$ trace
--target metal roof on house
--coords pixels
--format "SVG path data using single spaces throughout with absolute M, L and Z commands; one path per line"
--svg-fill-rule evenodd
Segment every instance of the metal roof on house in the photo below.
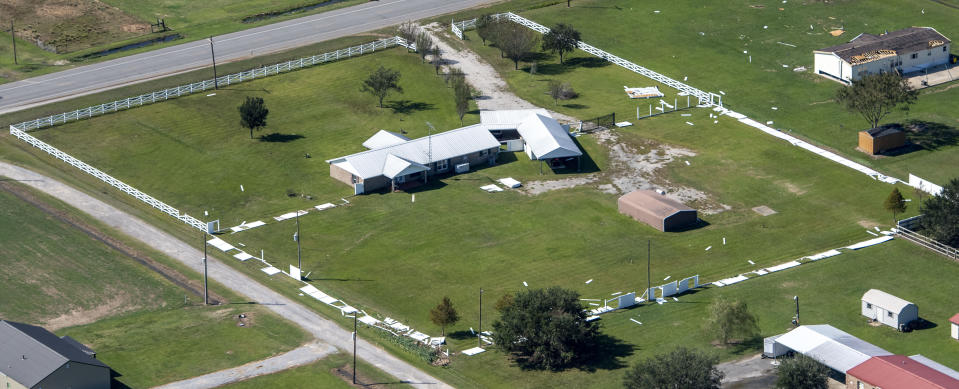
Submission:
M 909 356 L 909 358 L 914 360 L 955 379 L 959 380 L 959 372 L 932 360 L 920 354 Z
M 486 110 L 480 111 L 480 121 L 482 124 L 495 125 L 510 125 L 515 126 L 524 121 L 532 114 L 539 114 L 544 116 L 551 117 L 547 110 L 542 108 L 536 109 L 506 110 Z
M 376 149 L 391 146 L 411 140 L 407 136 L 390 131 L 380 130 L 361 144 L 368 149 Z
M 27 387 L 33 387 L 59 368 L 68 362 L 74 362 L 109 368 L 106 364 L 93 358 L 77 348 L 43 328 L 15 322 L 0 320 L 0 372 Z
M 849 370 L 847 374 L 851 375 L 862 381 L 877 387 L 886 388 L 931 389 L 959 389 L 959 381 L 908 357 L 901 355 L 890 355 L 873 357 Z
M 882 308 L 886 310 L 899 313 L 904 308 L 912 303 L 877 289 L 871 289 L 863 295 L 862 300 L 863 301 Z
M 902 132 L 901 125 L 895 124 L 889 124 L 867 130 L 863 130 L 872 138 L 877 138 L 894 134 Z
M 955 324 L 959 325 L 959 313 L 957 313 L 949 319 L 950 322 Z
M 846 43 L 814 51 L 817 52 L 834 53 L 848 63 L 864 63 L 890 55 L 903 55 L 948 44 L 950 40 L 931 27 L 911 27 L 878 35 L 863 33 Z
M 434 161 L 444 160 L 477 152 L 486 149 L 498 148 L 500 144 L 483 125 L 473 125 L 432 135 L 377 149 L 362 152 L 328 160 L 326 162 L 342 168 L 359 177 L 366 179 L 384 175 L 387 169 L 395 169 L 397 161 L 387 156 L 392 156 L 415 164 L 426 165 Z
M 797 328 L 776 339 L 776 342 L 804 355 L 812 358 L 831 368 L 844 373 L 874 356 L 893 355 L 887 351 L 829 325 L 805 325 Z
M 554 119 L 537 113 L 529 116 L 516 129 L 537 160 L 556 158 L 577 157 L 583 154 L 572 139 L 568 131 Z
M 398 176 L 402 176 L 429 170 L 429 167 L 422 164 L 417 163 L 405 160 L 394 155 L 388 154 L 385 161 L 383 171 L 383 175 L 388 178 L 392 179 Z

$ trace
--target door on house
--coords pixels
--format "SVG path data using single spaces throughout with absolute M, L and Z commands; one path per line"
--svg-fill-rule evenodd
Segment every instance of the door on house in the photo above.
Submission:
M 884 314 L 883 310 L 879 307 L 876 307 L 876 320 L 882 322 L 884 321 Z
M 402 184 L 406 182 L 406 177 L 405 175 L 401 175 L 396 177 L 396 181 L 398 184 Z

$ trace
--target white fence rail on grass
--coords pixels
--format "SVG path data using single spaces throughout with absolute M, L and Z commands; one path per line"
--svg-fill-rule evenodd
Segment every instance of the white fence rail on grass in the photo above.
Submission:
M 337 60 L 374 52 L 399 45 L 415 51 L 415 45 L 398 36 L 369 43 L 262 67 L 219 77 L 215 81 L 211 79 L 176 87 L 76 110 L 23 122 L 14 125 L 18 130 L 27 131 L 47 127 L 110 113 L 130 108 L 149 104 L 212 89 L 216 86 L 225 86 Z
M 716 94 L 703 91 L 636 64 L 590 45 L 579 40 L 576 47 L 588 53 L 601 58 L 651 79 L 678 90 L 683 94 L 694 96 L 699 100 L 699 104 L 722 106 L 721 96 Z M 504 17 L 511 21 L 543 34 L 550 32 L 549 28 L 515 14 L 509 12 L 490 16 L 497 20 Z M 455 34 L 462 39 L 462 32 L 476 26 L 477 18 L 451 23 L 451 27 Z
M 181 214 L 179 210 L 170 206 L 95 168 L 67 154 L 56 148 L 49 145 L 11 125 L 10 132 L 13 136 L 25 142 L 46 152 L 54 157 L 63 161 L 138 199 L 165 213 L 166 213 L 195 228 L 206 231 L 207 227 L 205 223 L 193 217 L 186 214 Z

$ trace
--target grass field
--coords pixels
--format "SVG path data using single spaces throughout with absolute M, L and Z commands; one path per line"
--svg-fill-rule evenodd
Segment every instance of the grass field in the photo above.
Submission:
M 688 84 L 707 91 L 725 93 L 724 104 L 759 121 L 774 120 L 774 127 L 790 131 L 811 141 L 836 150 L 848 157 L 903 179 L 912 173 L 939 183 L 945 183 L 956 175 L 955 171 L 941 167 L 959 165 L 959 88 L 953 83 L 923 90 L 919 102 L 907 113 L 895 112 L 883 122 L 922 121 L 936 128 L 934 139 L 924 139 L 930 148 L 898 156 L 874 159 L 856 150 L 857 132 L 867 126 L 859 115 L 843 110 L 832 99 L 840 85 L 810 72 L 796 73 L 792 69 L 801 66 L 812 69 L 812 50 L 846 42 L 860 32 L 880 33 L 915 25 L 934 27 L 946 36 L 958 36 L 959 30 L 952 21 L 959 17 L 959 10 L 942 5 L 916 1 L 894 3 L 866 0 L 823 3 L 819 2 L 731 1 L 690 6 L 689 2 L 660 1 L 642 2 L 625 0 L 609 1 L 582 0 L 569 9 L 562 4 L 519 13 L 546 26 L 561 22 L 570 24 L 582 32 L 582 39 L 593 45 L 678 80 L 688 77 Z M 631 101 L 622 93 L 621 86 L 648 86 L 656 83 L 618 67 L 581 59 L 589 55 L 581 52 L 574 54 L 573 66 L 558 66 L 558 59 L 548 55 L 539 56 L 539 75 L 532 77 L 525 71 L 512 71 L 512 61 L 501 59 L 496 49 L 484 47 L 473 31 L 468 45 L 503 72 L 512 88 L 523 98 L 545 105 L 553 103 L 544 93 L 548 79 L 568 81 L 582 96 L 556 108 L 560 112 L 587 118 L 615 111 L 622 121 L 634 117 L 637 105 L 644 112 L 648 111 L 648 100 Z M 848 33 L 834 38 L 825 32 L 844 25 Z M 641 26 L 642 33 L 637 34 L 637 29 L 625 26 Z M 666 87 L 667 95 L 676 92 Z M 600 19 L 604 23 L 586 23 Z
M 319 13 L 362 3 L 362 0 L 347 0 L 320 7 L 287 14 L 285 11 L 322 2 L 321 0 L 286 0 L 274 1 L 260 0 L 187 2 L 182 0 L 165 0 L 145 2 L 132 0 L 80 0 L 67 3 L 54 0 L 41 1 L 16 1 L 0 3 L 0 21 L 8 33 L 11 15 L 16 19 L 18 34 L 16 47 L 19 61 L 14 63 L 12 42 L 8 39 L 0 40 L 0 83 L 18 80 L 61 70 L 77 64 L 85 64 L 156 49 L 185 42 L 228 33 L 311 14 Z M 150 24 L 162 18 L 173 33 L 181 34 L 182 39 L 157 44 L 100 57 L 81 59 L 85 55 L 163 36 L 159 33 L 151 33 Z M 58 54 L 42 50 L 27 38 L 38 35 L 43 41 L 59 46 Z M 282 13 L 275 16 L 245 23 L 244 18 L 271 13 Z
M 116 177 L 133 183 L 154 196 L 204 219 L 220 219 L 224 226 L 279 215 L 298 207 L 303 208 L 338 199 L 351 193 L 350 187 L 330 180 L 325 160 L 364 150 L 360 143 L 379 129 L 404 130 L 412 137 L 424 136 L 428 133 L 427 120 L 439 129 L 450 129 L 461 126 L 452 103 L 452 93 L 431 67 L 403 49 L 393 49 L 385 52 L 246 83 L 217 91 L 213 98 L 200 94 L 40 131 L 36 135 Z M 395 94 L 386 100 L 387 108 L 378 108 L 374 97 L 359 91 L 361 78 L 381 64 L 400 70 L 404 94 Z M 278 141 L 250 140 L 248 131 L 239 126 L 237 108 L 246 96 L 262 96 L 271 110 L 267 127 L 254 136 L 277 134 Z M 475 112 L 465 118 L 467 123 L 479 121 Z M 118 146 L 109 150 L 100 147 L 104 142 Z
M 645 288 L 645 241 L 653 240 L 653 286 L 668 275 L 674 279 L 699 273 L 705 282 L 873 237 L 862 230 L 867 226 L 891 224 L 891 215 L 881 210 L 881 203 L 892 187 L 793 147 L 725 117 L 713 125 L 705 110 L 690 110 L 691 117 L 669 115 L 642 121 L 620 132 L 620 141 L 636 149 L 664 144 L 696 152 L 687 166 L 679 159 L 655 172 L 656 180 L 698 189 L 707 195 L 706 203 L 730 206 L 726 212 L 701 216 L 709 225 L 683 233 L 661 234 L 616 213 L 615 196 L 596 190 L 618 174 L 603 146 L 590 136 L 577 138 L 599 169 L 597 182 L 531 197 L 513 191 L 491 195 L 477 189 L 493 178 L 511 176 L 524 181 L 580 176 L 538 175 L 538 166 L 521 155 L 498 166 L 444 180 L 418 192 L 415 204 L 404 194 L 352 197 L 352 205 L 301 218 L 305 269 L 319 288 L 362 308 L 402 320 L 427 333 L 437 334 L 426 313 L 444 295 L 450 295 L 464 319 L 450 330 L 450 346 L 455 352 L 475 345 L 465 331 L 477 324 L 477 291 L 481 286 L 490 305 L 505 292 L 521 290 L 524 280 L 532 287 L 556 285 L 574 288 L 588 298 L 603 298 L 613 292 Z M 459 126 L 446 97 L 410 90 L 394 98 L 434 104 L 433 109 L 406 114 L 372 108 L 372 98 L 357 92 L 358 82 L 375 63 L 404 68 L 404 78 L 442 85 L 412 56 L 396 50 L 318 68 L 330 77 L 300 72 L 250 83 L 212 97 L 196 96 L 38 132 L 39 137 L 198 217 L 207 208 L 226 223 L 265 217 L 335 199 L 350 189 L 328 177 L 323 159 L 361 150 L 359 144 L 376 128 L 396 129 L 398 124 L 415 136 L 424 135 L 423 121 L 430 120 L 440 129 Z M 451 369 L 417 365 L 456 387 L 617 386 L 625 365 L 680 344 L 712 350 L 726 359 L 758 351 L 757 343 L 715 350 L 698 325 L 710 300 L 721 294 L 746 300 L 759 317 L 764 336 L 784 332 L 792 315 L 792 295 L 803 298 L 803 323 L 829 323 L 897 353 L 921 353 L 952 367 L 959 366 L 945 332 L 955 289 L 935 281 L 957 272 L 957 265 L 898 241 L 721 289 L 709 289 L 680 297 L 680 303 L 638 308 L 604 317 L 606 358 L 562 373 L 520 371 L 497 352 L 454 358 Z M 616 110 L 621 118 L 636 111 L 618 89 L 634 75 L 617 68 L 579 66 L 576 70 L 559 69 L 584 96 L 555 109 L 584 118 Z M 920 304 L 921 315 L 939 326 L 905 335 L 866 325 L 857 308 L 861 293 L 876 286 Z M 256 93 L 270 100 L 293 102 L 295 109 L 273 110 L 282 122 L 263 131 L 307 136 L 290 142 L 270 144 L 251 141 L 235 124 L 234 108 L 245 95 Z M 296 260 L 292 220 L 223 238 L 266 250 L 267 258 L 281 267 Z M 553 107 L 527 73 L 509 73 L 510 84 L 519 94 L 540 105 Z M 289 296 L 296 296 L 289 279 L 263 281 Z M 944 152 L 909 155 L 925 165 L 933 158 L 951 158 Z M 765 204 L 779 213 L 761 218 L 749 208 Z M 242 177 L 250 198 L 237 197 L 238 186 L 231 177 Z M 314 195 L 315 201 L 287 198 L 285 190 Z M 735 109 L 752 114 L 725 86 Z M 253 265 L 237 265 L 250 274 L 266 279 Z M 584 35 L 585 41 L 635 60 Z M 210 189 L 199 186 L 208 176 L 218 180 Z M 484 329 L 495 316 L 487 304 Z M 306 190 L 290 186 L 306 176 Z M 560 12 L 556 6 L 531 12 Z M 218 202 L 217 208 L 193 201 Z M 239 208 L 243 215 L 221 214 Z M 207 194 L 191 198 L 198 187 Z M 251 194 L 263 185 L 271 191 Z M 172 158 L 176 165 L 157 165 Z M 627 319 L 640 318 L 642 328 Z
M 70 335 L 98 351 L 98 358 L 109 365 L 119 374 L 118 381 L 131 387 L 146 387 L 242 364 L 293 348 L 306 339 L 306 334 L 262 307 L 229 305 L 217 307 L 196 306 L 201 298 L 167 280 L 125 254 L 106 245 L 59 218 L 66 217 L 74 223 L 93 223 L 57 201 L 27 190 L 30 197 L 42 201 L 58 212 L 55 216 L 25 202 L 4 189 L 0 191 L 0 287 L 0 318 L 44 326 L 60 335 Z M 213 282 L 210 291 L 231 301 L 241 301 L 238 297 Z M 237 328 L 234 316 L 245 312 L 254 319 L 251 326 Z M 163 258 L 163 264 L 191 278 L 197 275 Z M 141 247 L 134 247 L 141 253 L 160 261 L 159 255 Z M 5 188 L 16 184 L 4 183 Z M 25 189 L 17 187 L 19 194 Z
M 315 363 L 268 375 L 258 377 L 237 383 L 219 387 L 225 389 L 242 389 L 290 387 L 303 388 L 352 388 L 350 380 L 352 368 L 352 356 L 348 354 L 333 354 Z M 358 361 L 358 385 L 375 388 L 406 388 L 411 386 L 398 381 L 375 368 L 361 361 Z M 338 370 L 344 371 L 346 379 L 336 375 Z

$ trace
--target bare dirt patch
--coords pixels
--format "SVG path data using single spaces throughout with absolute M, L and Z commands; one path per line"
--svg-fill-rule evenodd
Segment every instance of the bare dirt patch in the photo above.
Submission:
M 76 309 L 62 315 L 46 320 L 41 320 L 41 324 L 49 330 L 54 331 L 63 328 L 92 323 L 97 321 L 102 318 L 114 316 L 119 314 L 136 310 L 142 307 L 133 303 L 129 295 L 120 291 L 116 291 L 112 298 L 90 309 Z
M 875 227 L 877 227 L 881 225 L 877 222 L 871 220 L 867 220 L 863 219 L 865 220 L 860 220 L 856 223 L 863 227 L 867 229 L 872 229 Z
M 752 208 L 753 211 L 763 216 L 767 216 L 772 215 L 777 213 L 776 211 L 767 206 L 763 205 L 764 206 L 759 206 Z
M 49 51 L 60 53 L 70 52 L 150 33 L 150 24 L 98 0 L 2 0 L 0 4 L 0 24 L 8 26 L 14 19 L 17 37 L 34 42 Z
M 388 388 L 392 383 L 376 383 L 370 378 L 364 375 L 360 371 L 356 376 L 356 384 L 353 383 L 353 370 L 351 365 L 344 365 L 344 366 L 332 369 L 331 373 L 346 382 L 349 386 L 357 388 Z
M 803 194 L 807 192 L 796 185 L 790 182 L 786 181 L 778 181 L 777 184 L 783 187 L 791 193 L 798 195 L 802 195 Z

